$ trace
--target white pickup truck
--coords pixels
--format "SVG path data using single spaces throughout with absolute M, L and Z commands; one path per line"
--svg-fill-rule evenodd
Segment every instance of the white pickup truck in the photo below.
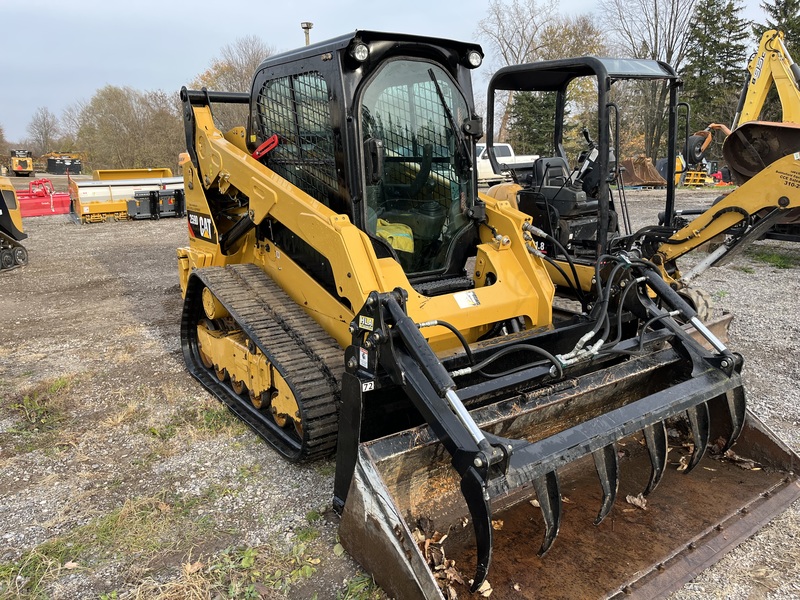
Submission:
M 476 158 L 478 178 L 478 183 L 482 185 L 490 185 L 504 181 L 511 179 L 507 171 L 498 174 L 493 171 L 486 149 L 486 143 L 478 143 L 476 146 Z M 511 166 L 526 163 L 532 163 L 540 156 L 536 155 L 516 155 L 510 144 L 504 143 L 495 143 L 493 146 L 495 150 L 495 155 L 499 163 Z

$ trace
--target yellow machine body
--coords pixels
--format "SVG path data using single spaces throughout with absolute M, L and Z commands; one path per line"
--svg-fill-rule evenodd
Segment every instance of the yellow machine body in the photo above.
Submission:
M 505 184 L 479 195 L 474 167 L 475 144 L 482 133 L 472 97 L 470 70 L 481 64 L 482 50 L 473 44 L 383 32 L 361 31 L 267 59 L 255 73 L 251 92 L 181 91 L 189 159 L 182 162 L 189 243 L 176 251 L 183 300 L 181 346 L 189 373 L 284 457 L 294 463 L 336 454 L 334 507 L 341 515 L 340 540 L 391 597 L 444 599 L 474 591 L 489 577 L 497 597 L 509 597 L 517 582 L 523 597 L 585 597 L 637 591 L 648 597 L 686 581 L 771 515 L 798 496 L 796 457 L 746 411 L 740 356 L 725 348 L 723 332 L 712 333 L 649 263 L 623 253 L 603 258 L 608 267 L 584 261 L 571 273 L 540 250 L 541 233 L 518 205 L 520 186 Z M 668 472 L 666 421 L 688 421 L 693 451 L 675 448 L 692 470 L 714 439 L 722 452 L 738 439 L 737 450 L 775 468 L 768 474 L 742 475 L 730 464 L 675 477 Z M 612 511 L 616 494 L 639 488 L 651 492 L 663 475 L 668 493 L 654 492 L 646 514 L 631 517 Z M 248 124 L 223 132 L 217 128 L 213 107 L 227 103 L 249 107 Z M 448 578 L 453 564 L 430 559 L 447 531 L 447 553 L 464 576 Z M 683 561 L 690 543 L 714 548 L 697 564 Z M 584 304 L 577 309 L 558 306 L 570 287 Z M 562 496 L 578 499 L 581 508 L 562 510 Z M 613 554 L 613 566 L 603 567 L 601 557 Z

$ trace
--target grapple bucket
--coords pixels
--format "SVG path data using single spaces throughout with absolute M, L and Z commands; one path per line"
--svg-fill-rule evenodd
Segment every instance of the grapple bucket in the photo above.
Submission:
M 596 368 L 585 368 L 543 386 L 518 392 L 469 410 L 469 419 L 500 457 L 482 465 L 489 452 L 466 452 L 470 439 L 460 440 L 458 428 L 448 429 L 446 410 L 425 415 L 428 424 L 359 444 L 352 468 L 345 470 L 340 453 L 337 472 L 352 472 L 342 512 L 340 538 L 345 548 L 393 598 L 452 598 L 452 590 L 463 597 L 483 584 L 492 586 L 492 598 L 587 598 L 634 594 L 649 598 L 676 589 L 746 538 L 800 495 L 796 474 L 800 460 L 746 410 L 740 373 L 741 359 L 728 352 L 718 356 L 695 343 L 662 343 L 676 332 L 668 327 L 631 342 L 630 359 Z M 394 348 L 391 356 L 411 394 L 425 395 L 425 382 L 437 379 L 426 358 Z M 372 388 L 353 374 L 345 375 L 343 396 Z M 460 388 L 458 394 L 467 406 L 484 391 L 480 384 Z M 344 424 L 359 417 L 345 402 Z M 396 319 L 392 328 L 402 337 L 403 320 Z M 716 347 L 725 347 L 711 335 Z M 514 388 L 514 375 L 506 382 Z
M 492 598 L 589 598 L 626 597 L 654 598 L 675 590 L 722 557 L 800 496 L 800 484 L 796 475 L 800 460 L 748 411 L 744 427 L 730 457 L 705 458 L 691 473 L 677 471 L 686 450 L 671 448 L 659 488 L 646 497 L 645 509 L 624 501 L 627 496 L 635 498 L 647 487 L 652 466 L 640 438 L 634 437 L 618 442 L 620 480 L 617 502 L 602 523 L 594 525 L 603 495 L 593 461 L 583 459 L 559 471 L 563 512 L 558 537 L 544 556 L 537 555 L 547 530 L 532 487 L 492 501 L 493 559 L 487 579 L 493 590 Z M 459 482 L 439 444 L 429 439 L 424 428 L 363 444 L 340 526 L 341 543 L 393 598 L 448 598 L 445 586 L 451 586 L 465 598 L 476 559 L 476 546 L 468 509 L 459 491 Z M 514 426 L 515 416 L 509 416 L 496 426 Z M 439 546 L 434 531 L 448 536 Z M 453 568 L 465 583 L 453 577 Z M 433 555 L 441 548 L 443 559 Z

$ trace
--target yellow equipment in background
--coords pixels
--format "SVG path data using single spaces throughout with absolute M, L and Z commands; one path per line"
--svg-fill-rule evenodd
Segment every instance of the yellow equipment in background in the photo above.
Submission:
M 27 150 L 12 150 L 10 151 L 11 157 L 11 171 L 17 176 L 27 176 L 29 177 L 35 174 L 33 155 L 31 151 Z
M 132 168 L 128 169 L 116 169 L 94 170 L 92 179 L 96 181 L 143 179 L 172 178 L 173 176 L 172 170 L 168 168 Z
M 703 131 L 697 132 L 686 141 L 690 163 L 700 162 L 712 141 L 713 131 L 720 131 L 726 136 L 723 146 L 723 157 L 735 182 L 741 186 L 756 178 L 759 183 L 748 186 L 748 192 L 732 191 L 733 198 L 726 197 L 724 205 L 739 207 L 739 217 L 726 216 L 727 221 L 739 225 L 751 218 L 759 222 L 759 228 L 753 231 L 752 238 L 765 237 L 800 242 L 800 213 L 797 196 L 800 177 L 797 172 L 798 159 L 786 160 L 791 156 L 800 156 L 800 68 L 792 59 L 783 41 L 784 32 L 769 29 L 762 36 L 759 47 L 748 65 L 746 80 L 740 96 L 736 114 L 730 128 L 723 124 L 712 123 Z M 781 122 L 760 120 L 768 94 L 774 86 L 777 91 L 782 111 Z M 698 221 L 682 233 L 689 235 L 689 229 L 702 223 Z M 721 205 L 712 209 L 715 214 L 719 212 Z M 739 227 L 739 236 L 747 229 Z M 774 193 L 765 194 L 765 188 Z M 768 213 L 769 222 L 763 220 Z M 777 198 L 785 198 L 778 203 Z M 664 255 L 674 254 L 674 250 Z
M 69 179 L 69 189 L 71 204 L 71 215 L 82 224 L 137 218 L 140 213 L 151 216 L 153 212 L 150 206 L 150 195 L 165 191 L 172 192 L 173 202 L 178 202 L 180 206 L 173 206 L 165 216 L 183 216 L 182 203 L 183 177 L 173 177 L 170 168 L 157 168 L 155 169 L 123 169 L 94 171 L 93 180 Z M 175 199 L 175 191 L 180 192 L 179 199 Z

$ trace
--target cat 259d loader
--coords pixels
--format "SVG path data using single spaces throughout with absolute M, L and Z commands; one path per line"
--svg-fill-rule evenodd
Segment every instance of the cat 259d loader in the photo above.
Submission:
M 190 373 L 290 462 L 336 455 L 333 506 L 341 515 L 340 542 L 393 598 L 442 598 L 477 590 L 490 581 L 496 597 L 587 597 L 669 589 L 697 573 L 800 494 L 795 474 L 798 459 L 746 409 L 741 356 L 729 349 L 664 281 L 655 265 L 621 249 L 601 256 L 582 307 L 559 306 L 557 289 L 540 248 L 546 234 L 510 203 L 477 193 L 473 151 L 483 128 L 473 103 L 470 71 L 480 65 L 483 51 L 475 44 L 373 31 L 360 31 L 266 59 L 255 73 L 250 93 L 181 90 L 189 160 L 184 169 L 189 245 L 177 250 L 184 303 L 181 327 L 183 352 Z M 223 133 L 215 124 L 213 106 L 235 103 L 249 110 L 248 122 Z M 647 510 L 615 508 L 615 497 L 648 495 Z M 762 470 L 744 471 L 732 463 L 735 455 L 760 462 Z

